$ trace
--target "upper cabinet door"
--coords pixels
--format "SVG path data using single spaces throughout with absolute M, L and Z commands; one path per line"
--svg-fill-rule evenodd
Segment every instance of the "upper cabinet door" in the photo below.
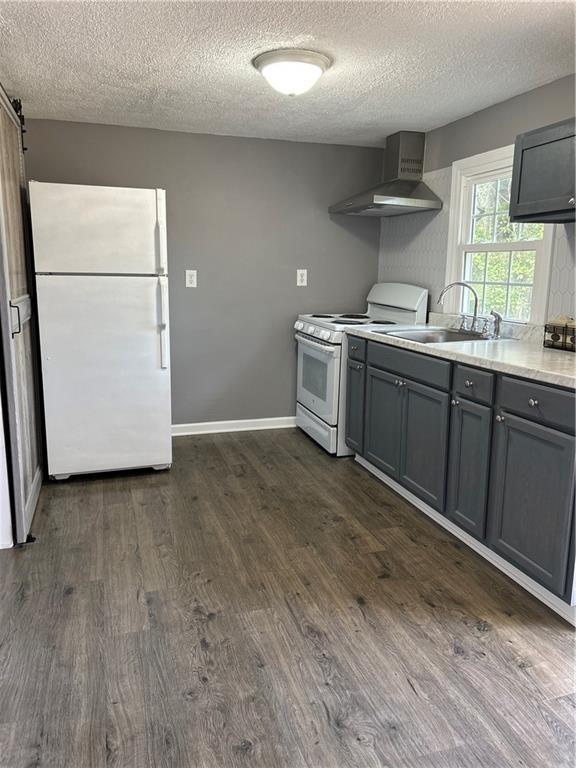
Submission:
M 574 118 L 519 135 L 515 143 L 514 162 L 511 192 L 510 217 L 512 221 L 555 222 L 567 222 L 575 220 L 575 155 L 576 139 Z
M 35 272 L 101 274 L 166 274 L 165 194 L 163 190 L 154 190 L 30 182 L 30 193 L 35 265 Z

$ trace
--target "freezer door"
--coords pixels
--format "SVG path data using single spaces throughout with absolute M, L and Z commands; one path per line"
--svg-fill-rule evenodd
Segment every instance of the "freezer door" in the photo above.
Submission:
M 29 182 L 34 247 L 35 271 L 42 273 L 139 274 L 167 274 L 166 254 L 165 190 L 156 190 Z
M 39 319 L 49 475 L 61 475 L 171 464 L 171 421 L 167 277 L 125 277 L 47 275 L 37 277 Z

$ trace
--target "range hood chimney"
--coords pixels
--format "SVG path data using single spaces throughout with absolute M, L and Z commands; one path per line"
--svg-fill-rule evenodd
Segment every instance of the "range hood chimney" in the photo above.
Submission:
M 381 184 L 363 193 L 357 194 L 329 208 L 329 213 L 379 217 L 393 216 L 442 209 L 442 202 L 422 181 L 425 139 L 425 133 L 409 131 L 400 131 L 386 139 L 384 180 Z

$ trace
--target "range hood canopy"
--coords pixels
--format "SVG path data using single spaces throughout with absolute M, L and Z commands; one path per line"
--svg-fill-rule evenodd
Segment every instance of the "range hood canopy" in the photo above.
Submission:
M 330 213 L 378 217 L 392 216 L 441 209 L 443 203 L 422 181 L 425 134 L 420 132 L 402 131 L 388 137 L 386 143 L 385 166 L 385 177 L 382 183 L 367 191 L 353 196 L 328 208 Z

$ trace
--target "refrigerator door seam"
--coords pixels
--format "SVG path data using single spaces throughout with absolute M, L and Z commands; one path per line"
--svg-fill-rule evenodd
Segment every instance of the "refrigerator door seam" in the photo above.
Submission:
M 46 276 L 87 277 L 93 276 L 104 277 L 159 277 L 158 273 L 148 273 L 126 272 L 120 273 L 106 272 L 108 273 L 100 272 L 64 272 L 42 271 L 38 271 L 34 274 Z M 167 277 L 167 273 L 162 273 L 162 276 Z

